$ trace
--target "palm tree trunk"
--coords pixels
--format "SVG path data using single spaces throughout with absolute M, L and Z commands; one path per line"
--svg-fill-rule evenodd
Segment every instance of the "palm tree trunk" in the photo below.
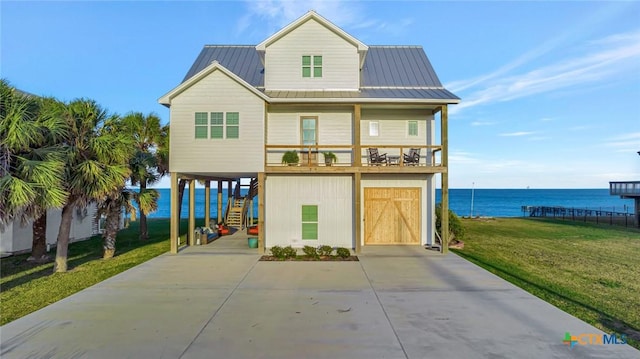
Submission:
M 68 250 L 69 238 L 73 214 L 74 205 L 75 201 L 70 201 L 63 207 L 62 212 L 61 221 L 57 241 L 56 257 L 54 267 L 54 273 L 67 271 L 67 266 Z
M 146 214 L 141 209 L 140 212 L 140 223 L 139 227 L 140 231 L 139 239 L 143 241 L 149 240 L 148 239 L 147 218 Z M 139 188 L 140 193 L 143 193 L 146 188 L 146 180 L 143 179 L 140 183 L 140 190 Z
M 108 259 L 113 257 L 115 253 L 116 247 L 116 239 L 117 233 L 119 229 L 119 222 L 121 214 L 122 206 L 114 205 L 109 208 L 106 219 L 105 231 L 103 235 L 104 241 L 104 247 L 103 259 Z
M 32 241 L 32 250 L 31 255 L 28 260 L 38 262 L 43 262 L 47 260 L 46 251 L 46 237 L 47 219 L 47 215 L 46 210 L 42 215 L 34 220 L 32 227 L 32 232 L 33 236 Z

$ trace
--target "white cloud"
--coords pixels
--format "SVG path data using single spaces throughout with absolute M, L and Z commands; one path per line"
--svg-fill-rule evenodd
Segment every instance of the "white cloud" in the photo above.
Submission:
M 640 31 L 618 34 L 592 42 L 583 49 L 584 53 L 571 58 L 567 58 L 523 73 L 503 77 L 497 76 L 505 74 L 524 62 L 518 61 L 504 66 L 499 70 L 485 76 L 481 76 L 481 82 L 476 79 L 454 83 L 452 88 L 454 92 L 457 85 L 458 89 L 477 88 L 474 92 L 462 96 L 466 99 L 450 111 L 454 113 L 463 109 L 487 103 L 502 102 L 542 93 L 546 93 L 563 89 L 582 88 L 586 85 L 601 82 L 626 73 L 633 69 L 637 70 L 640 59 Z
M 636 152 L 640 150 L 640 132 L 630 133 L 624 134 L 610 138 L 604 142 L 604 146 L 611 148 L 616 152 L 621 153 L 629 152 L 630 153 Z
M 471 126 L 492 126 L 497 124 L 497 122 L 483 121 L 475 121 L 471 123 Z
M 516 137 L 527 136 L 532 135 L 537 133 L 538 132 L 530 131 L 518 131 L 520 132 L 503 133 L 499 134 L 499 136 L 504 137 Z

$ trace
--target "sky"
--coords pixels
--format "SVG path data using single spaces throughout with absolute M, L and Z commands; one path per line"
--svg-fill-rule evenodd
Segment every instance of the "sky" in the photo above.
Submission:
M 131 111 L 154 112 L 168 123 L 169 111 L 156 100 L 179 84 L 205 44 L 257 44 L 312 9 L 367 45 L 422 45 L 443 85 L 462 99 L 460 104 L 449 107 L 449 184 L 453 188 L 608 188 L 608 181 L 640 180 L 640 59 L 640 2 L 634 1 L 409 1 L 285 1 L 281 0 L 221 1 L 0 1 L 0 76 L 21 90 L 66 101 L 81 97 L 93 99 L 112 113 L 125 114 Z M 169 187 L 168 178 L 155 187 Z

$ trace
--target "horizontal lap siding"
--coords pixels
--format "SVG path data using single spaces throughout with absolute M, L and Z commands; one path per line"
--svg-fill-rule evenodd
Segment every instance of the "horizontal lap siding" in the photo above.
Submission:
M 296 90 L 329 89 L 356 90 L 359 88 L 359 57 L 356 47 L 318 23 L 314 20 L 310 20 L 267 47 L 265 55 L 265 90 Z M 321 55 L 323 62 L 323 74 L 321 78 L 302 78 L 302 55 Z
M 271 247 L 277 245 L 282 246 L 293 245 L 293 247 L 325 245 L 353 248 L 352 176 L 268 176 L 265 185 L 265 208 L 266 246 Z M 318 205 L 318 241 L 302 241 L 301 226 L 301 205 Z
M 170 172 L 260 172 L 264 170 L 263 159 L 264 137 L 264 101 L 236 82 L 219 71 L 215 71 L 173 99 L 171 108 L 170 157 Z M 239 132 L 239 139 L 195 139 L 195 112 L 238 112 L 240 120 Z
M 268 126 L 267 143 L 274 145 L 301 145 L 300 132 L 300 118 L 307 116 L 318 118 L 318 141 L 319 145 L 343 145 L 350 146 L 352 142 L 352 113 L 350 109 L 342 108 L 325 109 L 321 111 L 309 111 L 309 109 L 293 108 L 294 109 L 270 110 L 268 117 Z M 346 148 L 331 150 L 338 156 L 337 163 L 351 163 L 351 157 L 350 150 Z M 285 149 L 271 152 L 267 159 L 268 163 L 279 163 Z M 321 154 L 318 159 L 323 162 L 323 157 Z M 329 149 L 321 149 L 323 152 Z

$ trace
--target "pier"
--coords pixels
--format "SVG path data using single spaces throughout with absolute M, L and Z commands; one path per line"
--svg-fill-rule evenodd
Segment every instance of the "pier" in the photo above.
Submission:
M 613 210 L 580 208 L 574 208 L 547 206 L 521 206 L 523 216 L 551 218 L 566 220 L 591 222 L 614 225 L 622 225 L 626 227 L 634 226 L 634 214 L 625 212 L 617 212 Z

